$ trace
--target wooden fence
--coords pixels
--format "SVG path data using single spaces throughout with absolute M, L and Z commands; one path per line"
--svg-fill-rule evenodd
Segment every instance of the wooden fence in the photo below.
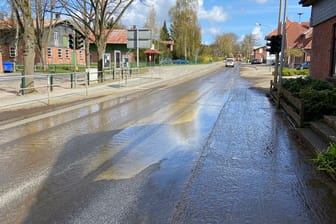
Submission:
M 296 127 L 303 127 L 304 125 L 304 106 L 300 99 L 299 99 L 291 94 L 290 92 L 285 89 L 281 88 L 280 94 L 275 88 L 273 80 L 271 80 L 270 87 L 270 94 L 274 102 L 278 104 L 280 108 L 282 108 L 294 123 Z

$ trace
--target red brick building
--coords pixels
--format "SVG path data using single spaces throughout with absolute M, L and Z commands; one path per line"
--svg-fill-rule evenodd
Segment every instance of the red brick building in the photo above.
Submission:
M 310 73 L 312 77 L 317 79 L 324 80 L 331 80 L 336 81 L 336 7 L 335 0 L 301 0 L 299 3 L 306 7 L 310 6 L 312 7 L 311 16 L 311 25 L 314 30 L 312 40 L 312 50 L 311 69 Z
M 294 67 L 299 64 L 303 63 L 305 61 L 310 61 L 311 53 L 312 29 L 309 22 L 293 22 L 287 19 L 286 22 L 286 39 L 284 48 L 286 53 L 285 58 L 286 65 L 290 67 Z M 278 29 L 275 29 L 270 33 L 266 36 L 272 36 L 278 34 Z M 293 50 L 297 50 L 301 52 L 301 56 L 295 56 L 292 54 Z
M 110 33 L 107 38 L 106 42 L 106 46 L 105 53 L 110 54 L 112 62 L 114 61 L 115 52 L 120 52 L 122 57 L 121 59 L 122 61 L 126 59 L 127 57 L 128 62 L 134 62 L 134 53 L 129 51 L 127 47 L 127 30 L 125 29 L 115 29 L 110 32 Z M 94 44 L 92 40 L 94 40 L 94 37 L 91 33 L 90 40 L 92 41 L 90 44 L 90 53 L 91 59 L 90 57 L 91 62 L 96 63 L 98 62 L 98 57 L 97 48 L 95 44 Z
M 259 63 L 266 63 L 267 54 L 266 47 L 267 46 L 260 46 L 262 47 L 257 47 L 253 49 L 253 59 L 257 59 Z
M 47 48 L 45 54 L 46 55 L 45 62 L 47 64 L 73 64 L 73 52 L 75 51 L 69 48 L 69 34 L 73 34 L 76 30 L 72 24 L 68 21 L 58 19 L 53 21 L 47 21 L 45 26 L 47 27 L 51 25 L 53 26 L 50 36 Z M 11 20 L 0 20 L 0 46 L 2 54 L 2 60 L 5 62 L 14 62 L 17 64 L 23 64 L 23 47 L 22 40 L 19 35 L 19 39 L 16 46 L 15 35 L 16 37 L 16 28 L 14 22 Z M 85 64 L 85 49 L 80 49 L 76 51 L 76 58 L 77 64 Z M 42 60 L 40 56 L 36 50 L 35 59 L 35 64 L 41 64 Z

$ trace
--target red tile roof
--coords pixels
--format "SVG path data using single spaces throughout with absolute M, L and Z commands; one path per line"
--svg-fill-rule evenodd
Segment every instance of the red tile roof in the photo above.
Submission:
M 109 35 L 107 39 L 107 43 L 120 44 L 127 44 L 127 30 L 118 29 L 114 29 Z
M 119 29 L 115 29 L 111 31 L 107 38 L 106 43 L 109 44 L 127 44 L 127 30 Z M 92 33 L 90 35 L 90 39 L 93 43 L 95 39 Z
M 300 22 L 302 23 L 296 22 L 291 22 L 291 21 L 287 19 L 286 22 L 286 47 L 289 48 L 295 47 L 301 35 L 302 35 L 308 31 L 310 27 L 310 23 L 308 22 Z M 267 35 L 268 36 L 277 35 L 278 31 L 278 29 L 276 29 Z M 282 26 L 281 29 L 282 31 Z

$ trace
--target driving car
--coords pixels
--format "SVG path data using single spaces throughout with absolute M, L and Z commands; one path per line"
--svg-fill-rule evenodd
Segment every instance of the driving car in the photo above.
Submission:
M 234 58 L 227 58 L 225 61 L 225 67 L 234 67 Z

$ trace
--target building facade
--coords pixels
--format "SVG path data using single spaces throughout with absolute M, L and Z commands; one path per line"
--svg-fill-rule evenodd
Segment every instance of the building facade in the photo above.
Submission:
M 84 48 L 82 49 L 74 50 L 69 48 L 69 34 L 80 33 L 69 21 L 65 20 L 57 20 L 46 25 L 46 29 L 49 29 L 49 26 L 52 26 L 48 43 L 45 54 L 45 58 L 44 60 L 46 65 L 55 64 L 73 64 L 75 59 L 78 65 L 85 64 L 85 52 Z M 13 62 L 17 65 L 22 65 L 24 62 L 24 52 L 22 40 L 19 34 L 16 33 L 16 28 L 14 22 L 11 20 L 0 20 L 0 45 L 2 56 L 3 62 Z M 40 55 L 36 49 L 35 60 L 35 65 L 41 65 L 43 61 Z M 73 54 L 76 53 L 76 56 Z
M 285 55 L 284 59 L 285 61 L 285 65 L 293 68 L 302 63 L 306 61 L 310 61 L 311 55 L 311 43 L 312 39 L 311 37 L 312 29 L 309 22 L 293 22 L 287 19 L 286 22 L 286 39 L 284 48 L 285 50 Z M 267 35 L 268 36 L 278 35 L 278 29 L 274 29 L 272 32 Z
M 310 73 L 312 77 L 317 79 L 324 80 L 329 80 L 336 81 L 336 7 L 335 0 L 301 0 L 299 3 L 306 7 L 310 6 L 312 7 L 311 16 L 311 25 L 314 29 L 313 33 L 312 42 L 312 50 L 311 69 Z

